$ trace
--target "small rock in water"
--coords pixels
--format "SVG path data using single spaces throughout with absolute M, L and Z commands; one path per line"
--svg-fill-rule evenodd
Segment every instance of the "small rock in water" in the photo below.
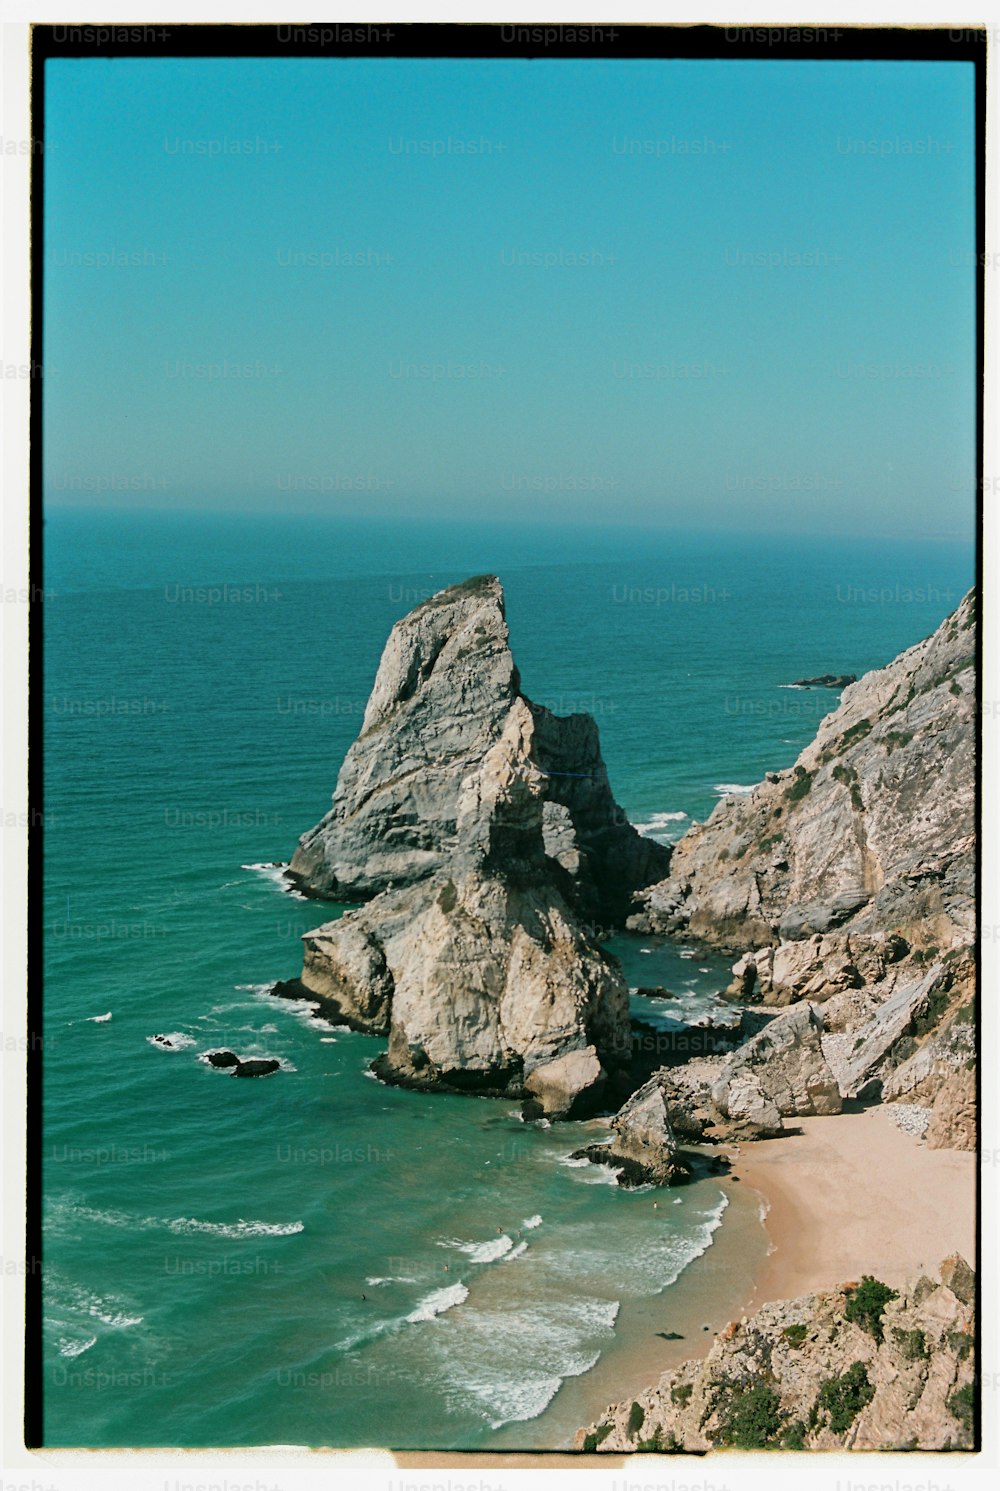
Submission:
M 257 1058 L 237 1061 L 234 1072 L 235 1077 L 255 1077 L 267 1075 L 280 1069 L 280 1062 L 275 1059 Z
M 204 1058 L 212 1067 L 223 1068 L 235 1067 L 239 1065 L 239 1058 L 230 1050 L 217 1050 L 204 1053 Z

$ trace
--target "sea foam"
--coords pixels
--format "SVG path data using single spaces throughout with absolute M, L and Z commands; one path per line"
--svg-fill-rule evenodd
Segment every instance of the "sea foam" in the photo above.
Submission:
M 408 1323 L 418 1323 L 432 1320 L 456 1306 L 462 1304 L 468 1297 L 468 1288 L 460 1282 L 451 1286 L 434 1291 L 418 1304 L 415 1310 L 406 1317 Z

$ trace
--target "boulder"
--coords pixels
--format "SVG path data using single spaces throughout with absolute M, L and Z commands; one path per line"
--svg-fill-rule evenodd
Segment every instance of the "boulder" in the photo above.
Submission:
M 803 1003 L 776 1017 L 757 1035 L 727 1058 L 711 1090 L 712 1102 L 726 1118 L 741 1116 L 753 1106 L 770 1120 L 773 1109 L 783 1117 L 839 1113 L 843 1106 L 837 1082 L 824 1054 L 822 1042 L 823 1023 L 811 1005 Z M 731 1112 L 731 1102 L 740 1110 L 738 1114 Z
M 848 1097 L 881 1096 L 884 1081 L 892 1069 L 912 1054 L 916 1044 L 913 1038 L 917 1017 L 927 1012 L 931 993 L 942 977 L 943 965 L 937 962 L 924 976 L 904 982 L 863 1026 L 853 1032 L 849 1047 L 836 1064 L 836 1075 L 842 1092 Z
M 678 1154 L 678 1143 L 669 1119 L 666 1100 L 661 1081 L 654 1077 L 628 1099 L 612 1121 L 613 1140 L 607 1150 L 607 1162 L 621 1166 L 619 1183 L 668 1185 L 688 1176 L 688 1167 Z

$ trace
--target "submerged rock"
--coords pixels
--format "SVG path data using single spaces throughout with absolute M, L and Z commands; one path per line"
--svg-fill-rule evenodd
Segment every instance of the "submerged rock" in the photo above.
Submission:
M 228 1049 L 203 1052 L 201 1059 L 216 1068 L 229 1071 L 230 1075 L 248 1078 L 268 1075 L 280 1069 L 281 1062 L 274 1058 L 250 1058 L 242 1059 Z
M 857 681 L 857 676 L 853 674 L 836 675 L 832 674 L 824 674 L 816 677 L 796 680 L 792 686 L 799 688 L 828 687 L 841 690 Z
M 637 833 L 613 798 L 593 717 L 582 713 L 561 717 L 525 698 L 509 644 L 502 588 L 496 577 L 487 574 L 440 591 L 395 624 L 386 645 L 359 734 L 339 771 L 331 811 L 301 838 L 288 870 L 292 880 L 310 895 L 336 900 L 357 900 L 419 884 L 449 866 L 463 784 L 502 737 L 515 708 L 531 715 L 545 849 L 576 909 L 600 931 L 625 919 L 633 892 L 665 875 L 670 850 Z

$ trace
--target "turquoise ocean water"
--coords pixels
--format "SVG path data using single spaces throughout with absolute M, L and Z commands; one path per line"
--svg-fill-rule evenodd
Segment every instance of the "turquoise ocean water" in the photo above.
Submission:
M 513 646 L 527 694 L 563 714 L 582 708 L 596 715 L 615 794 L 636 825 L 671 840 L 721 797 L 792 761 L 838 696 L 786 687 L 797 677 L 874 668 L 931 631 L 973 582 L 973 554 L 962 544 L 841 540 L 373 521 L 50 510 L 45 531 L 44 1281 L 46 1441 L 53 1445 L 387 1444 L 410 1447 L 551 1447 L 570 1442 L 578 1385 L 642 1332 L 688 1264 L 708 1248 L 725 1206 L 721 1185 L 705 1179 L 652 1207 L 648 1191 L 619 1191 L 610 1172 L 566 1161 L 593 1127 L 523 1125 L 515 1103 L 414 1094 L 381 1086 L 366 1071 L 381 1042 L 329 1027 L 266 989 L 300 968 L 299 935 L 331 912 L 287 893 L 273 869 L 325 810 L 392 623 L 428 593 L 475 572 L 496 571 L 505 585 Z M 704 1011 L 727 978 L 727 961 L 689 945 L 616 937 L 631 985 L 663 984 L 678 996 L 670 1006 L 633 1001 L 645 1016 Z M 267 1080 L 238 1082 L 197 1059 L 219 1045 L 281 1059 L 284 1070 Z M 173 1035 L 174 1050 L 151 1044 L 154 1033 Z

